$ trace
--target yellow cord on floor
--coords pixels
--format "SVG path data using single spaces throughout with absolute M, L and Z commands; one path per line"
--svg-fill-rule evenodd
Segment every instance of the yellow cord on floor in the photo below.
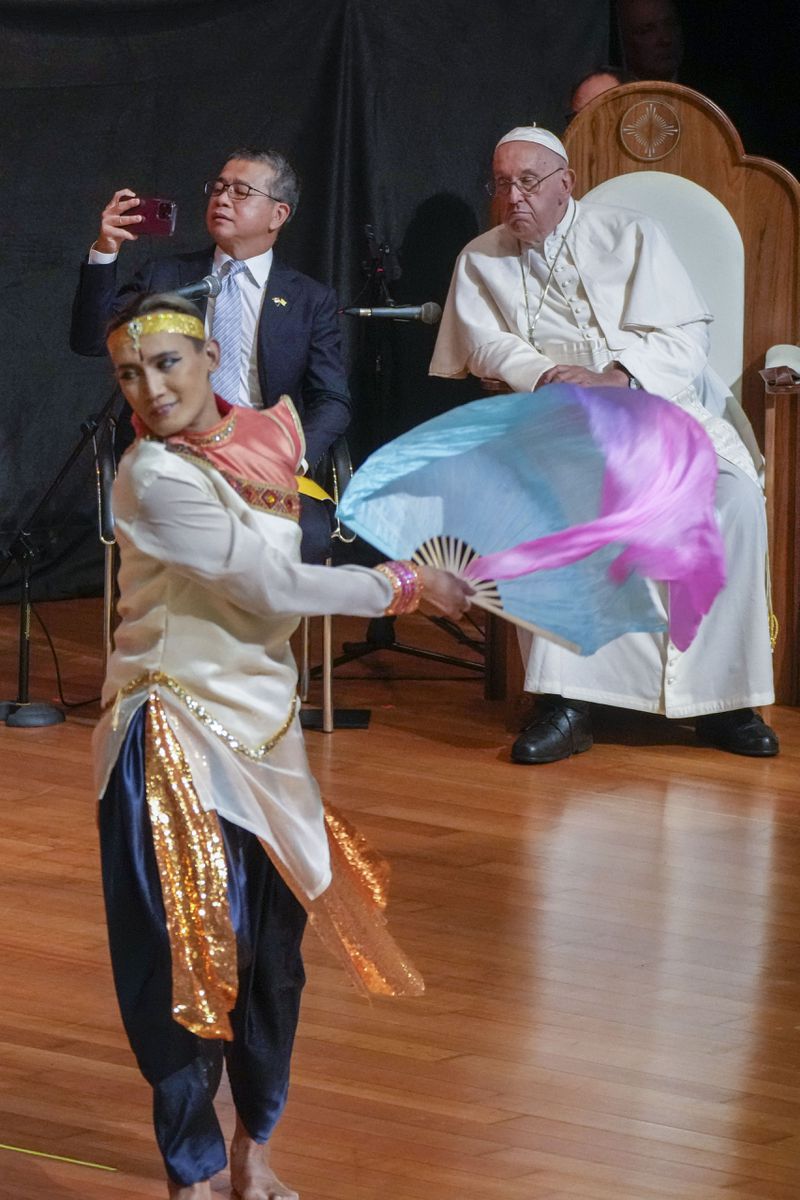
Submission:
M 60 1162 L 87 1167 L 108 1172 L 117 1172 L 117 1168 L 64 1156 L 13 1146 L 0 1143 L 0 1149 Z

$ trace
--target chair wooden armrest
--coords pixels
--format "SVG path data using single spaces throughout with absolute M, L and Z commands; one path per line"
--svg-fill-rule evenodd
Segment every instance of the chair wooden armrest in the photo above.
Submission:
M 800 347 L 783 344 L 771 347 L 765 355 L 765 367 L 760 372 L 765 384 L 765 444 L 767 512 L 769 536 L 772 608 L 778 623 L 774 666 L 776 699 L 783 704 L 800 705 L 800 553 L 797 542 L 800 525 Z

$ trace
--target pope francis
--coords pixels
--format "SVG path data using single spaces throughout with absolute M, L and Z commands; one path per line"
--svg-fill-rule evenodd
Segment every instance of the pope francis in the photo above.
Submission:
M 778 737 L 753 709 L 774 700 L 766 580 L 766 525 L 759 450 L 743 412 L 708 362 L 711 315 L 658 223 L 638 212 L 574 200 L 574 178 L 561 140 L 548 131 L 534 126 L 514 128 L 497 143 L 488 190 L 497 200 L 501 223 L 468 244 L 457 260 L 430 369 L 432 375 L 453 378 L 476 375 L 488 391 L 532 392 L 550 382 L 637 388 L 665 396 L 691 413 L 706 429 L 718 454 L 717 510 L 725 541 L 728 579 L 690 648 L 681 654 L 665 634 L 628 634 L 584 659 L 539 637 L 525 640 L 526 689 L 541 696 L 536 717 L 514 742 L 511 758 L 520 763 L 547 763 L 592 747 L 590 701 L 693 720 L 699 739 L 739 755 L 768 756 L 778 753 Z

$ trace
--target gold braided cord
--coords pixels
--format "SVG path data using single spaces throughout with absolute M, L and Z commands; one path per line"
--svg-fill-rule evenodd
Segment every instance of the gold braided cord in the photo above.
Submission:
M 145 750 L 146 794 L 170 944 L 172 968 L 172 1014 L 175 1020 L 193 1033 L 204 1038 L 233 1039 L 228 1013 L 235 1005 L 238 988 L 236 942 L 227 897 L 227 862 L 217 813 L 204 811 L 195 791 L 189 767 L 157 693 L 150 694 L 147 704 Z
M 201 341 L 205 341 L 205 329 L 202 321 L 195 316 L 170 310 L 159 310 L 135 317 L 109 334 L 107 342 L 110 351 L 122 350 L 124 341 L 130 341 L 135 351 L 140 354 L 141 337 L 162 333 L 178 333 Z
M 215 718 L 208 711 L 198 699 L 190 694 L 178 681 L 163 672 L 149 671 L 133 679 L 118 692 L 114 706 L 116 711 L 122 699 L 145 687 L 158 686 L 166 688 L 179 698 L 196 719 L 237 753 L 253 761 L 261 761 L 272 751 L 288 732 L 293 722 L 298 702 L 297 696 L 293 696 L 287 716 L 280 728 L 266 740 L 256 747 L 249 747 L 233 735 Z

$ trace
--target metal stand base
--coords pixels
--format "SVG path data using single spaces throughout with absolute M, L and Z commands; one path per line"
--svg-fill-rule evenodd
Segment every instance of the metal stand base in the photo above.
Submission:
M 371 709 L 349 709 L 335 708 L 332 712 L 332 728 L 326 728 L 326 719 L 324 710 L 319 708 L 309 708 L 300 710 L 300 723 L 303 729 L 331 732 L 335 729 L 365 729 L 369 727 L 371 715 Z
M 0 717 L 9 727 L 30 728 L 54 725 L 65 721 L 65 716 L 63 712 L 53 705 L 43 702 L 0 702 Z
M 106 545 L 106 605 L 108 605 L 109 584 L 113 578 L 110 551 L 114 541 L 113 517 L 110 505 L 110 491 L 114 476 L 113 437 L 114 420 L 111 414 L 117 395 L 116 388 L 101 413 L 84 421 L 81 426 L 81 438 L 44 494 L 28 520 L 20 527 L 4 555 L 5 561 L 0 569 L 0 577 L 11 562 L 17 563 L 20 573 L 18 689 L 16 701 L 0 702 L 0 717 L 9 727 L 22 728 L 44 727 L 64 722 L 66 714 L 50 703 L 29 701 L 29 671 L 31 647 L 31 575 L 35 552 L 31 530 L 35 528 L 38 517 L 46 509 L 50 499 L 81 454 L 89 440 L 94 441 L 98 494 L 99 537 Z M 105 649 L 108 649 L 110 616 L 106 615 Z M 98 432 L 104 430 L 104 454 L 99 450 Z
M 332 617 L 327 615 L 323 617 L 323 661 L 319 668 L 312 670 L 309 666 L 309 619 L 304 617 L 302 635 L 302 663 L 300 673 L 300 700 L 307 701 L 310 678 L 318 673 L 322 676 L 323 703 L 321 708 L 302 708 L 300 714 L 300 721 L 302 728 L 330 733 L 339 728 L 365 729 L 369 726 L 371 710 L 363 709 L 342 709 L 333 707 L 332 652 Z
M 443 664 L 459 667 L 482 674 L 485 670 L 484 663 L 470 660 L 402 643 L 396 640 L 394 618 L 373 618 L 368 624 L 366 640 L 359 642 L 348 642 L 343 644 L 344 653 L 333 660 L 332 668 L 354 661 L 381 650 L 388 650 Z M 462 644 L 480 653 L 484 651 L 484 643 L 470 637 L 455 623 L 444 618 L 428 617 L 431 622 L 444 630 Z M 315 668 L 310 673 L 313 678 L 321 668 Z

